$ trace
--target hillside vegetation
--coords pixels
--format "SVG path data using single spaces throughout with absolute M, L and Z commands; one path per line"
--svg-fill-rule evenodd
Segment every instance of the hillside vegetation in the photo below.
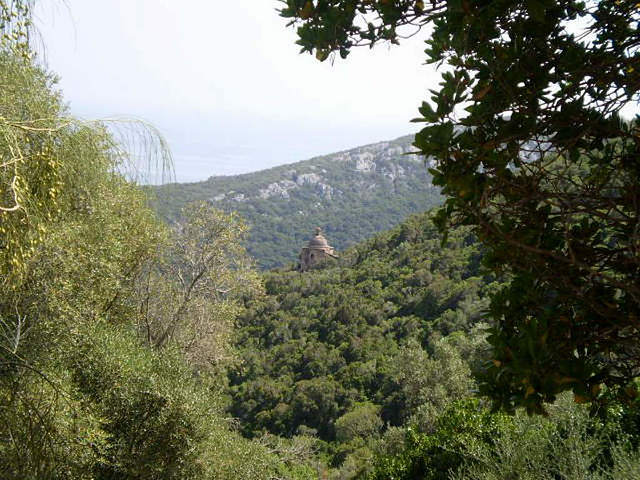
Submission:
M 143 191 L 118 173 L 126 170 L 126 156 L 104 124 L 82 122 L 68 115 L 52 76 L 33 63 L 26 44 L 5 43 L 5 19 L 22 18 L 30 4 L 13 1 L 24 9 L 8 12 L 6 2 L 0 2 L 0 86 L 0 346 L 0 478 L 8 480 L 49 479 L 152 479 L 271 478 L 289 475 L 283 461 L 263 447 L 233 432 L 224 412 L 224 371 L 234 355 L 227 339 L 240 306 L 237 297 L 261 289 L 254 275 L 243 265 L 242 227 L 237 218 L 201 205 L 190 206 L 181 230 L 169 231 L 147 206 Z
M 346 59 L 355 47 L 399 44 L 409 32 L 426 32 L 424 57 L 415 60 L 439 67 L 439 85 L 426 93 L 413 121 L 424 124 L 413 141 L 421 155 L 434 159 L 433 181 L 447 198 L 436 220 L 443 232 L 449 225 L 470 225 L 487 250 L 488 265 L 496 272 L 509 272 L 513 277 L 510 288 L 493 297 L 490 314 L 496 323 L 496 332 L 489 338 L 495 357 L 479 389 L 508 412 L 522 406 L 530 413 L 544 414 L 562 392 L 572 391 L 576 401 L 603 405 L 609 402 L 606 393 L 615 392 L 622 403 L 638 396 L 636 381 L 640 374 L 640 254 L 640 161 L 640 69 L 639 2 L 629 0 L 430 1 L 354 0 L 339 2 L 285 0 L 278 13 L 297 31 L 297 45 L 320 61 Z
M 631 479 L 639 472 L 637 407 L 613 406 L 590 418 L 589 409 L 564 397 L 550 407 L 550 417 L 534 419 L 491 412 L 488 404 L 476 398 L 477 381 L 472 374 L 493 363 L 487 338 L 493 325 L 486 317 L 491 297 L 508 287 L 508 279 L 492 276 L 482 267 L 484 250 L 468 227 L 451 229 L 445 244 L 433 223 L 433 211 L 413 216 L 395 229 L 380 234 L 345 251 L 339 260 L 328 259 L 319 269 L 302 272 L 290 268 L 264 273 L 266 295 L 246 302 L 247 309 L 239 318 L 235 336 L 242 362 L 229 371 L 231 402 L 229 412 L 238 419 L 243 434 L 285 453 L 297 464 L 308 466 L 319 478 L 428 479 L 566 478 Z
M 420 112 L 431 125 L 416 137 L 426 155 L 442 155 L 432 171 L 449 198 L 446 207 L 410 216 L 397 226 L 358 243 L 348 231 L 364 235 L 438 199 L 420 160 L 406 155 L 408 138 L 382 143 L 277 169 L 259 175 L 206 181 L 222 187 L 213 197 L 200 198 L 193 189 L 166 212 L 172 226 L 159 221 L 144 190 L 126 178 L 129 156 L 106 123 L 81 121 L 70 116 L 52 75 L 33 61 L 29 43 L 31 0 L 0 1 L 0 478 L 10 480 L 332 479 L 407 480 L 634 480 L 640 478 L 640 415 L 638 335 L 638 123 L 620 121 L 614 98 L 610 118 L 570 104 L 581 83 L 553 83 L 560 115 L 537 116 L 550 99 L 521 94 L 543 129 L 535 133 L 565 149 L 519 161 L 532 125 L 510 104 L 509 83 L 493 82 L 493 74 L 520 70 L 493 67 L 540 59 L 535 65 L 584 79 L 583 66 L 597 73 L 587 95 L 606 97 L 610 73 L 618 77 L 619 98 L 637 98 L 638 71 L 625 62 L 637 53 L 637 34 L 626 23 L 638 4 L 622 1 L 555 6 L 530 2 L 485 2 L 487 10 L 474 9 L 473 2 L 431 4 L 438 11 L 430 55 L 460 47 L 448 63 L 457 69 L 480 62 L 476 86 L 467 72 L 444 70 L 442 88 Z M 379 9 L 381 25 L 369 25 L 364 40 L 395 39 L 395 23 L 422 16 L 424 2 L 355 1 L 349 9 L 340 3 L 286 0 L 280 13 L 306 23 L 298 31 L 322 60 L 336 47 L 344 57 L 352 45 L 348 36 L 335 43 L 328 34 L 342 35 L 334 20 Z M 315 224 L 322 223 L 341 254 L 304 273 L 291 266 L 257 273 L 245 248 L 247 229 L 238 213 L 237 209 L 254 223 L 254 253 L 266 252 L 262 265 L 288 263 Z M 562 30 L 578 14 L 592 23 L 593 43 L 576 45 Z M 437 121 L 469 101 L 470 129 L 455 132 L 451 123 Z M 534 35 L 530 57 L 521 55 L 522 48 L 491 50 L 503 41 L 526 46 L 527 35 Z M 475 44 L 481 59 L 466 50 Z
M 330 155 L 249 174 L 225 177 L 212 177 L 204 182 L 166 185 L 153 187 L 154 200 L 153 205 L 161 217 L 171 222 L 178 220 L 180 209 L 191 201 L 206 201 L 227 212 L 236 211 L 244 218 L 250 228 L 247 246 L 249 252 L 263 269 L 285 265 L 295 261 L 301 246 L 307 242 L 315 227 L 322 227 L 336 250 L 343 250 L 377 232 L 391 228 L 413 213 L 421 212 L 442 202 L 439 190 L 433 186 L 423 159 L 407 153 L 412 151 L 411 137 L 406 136 L 393 141 L 377 143 Z

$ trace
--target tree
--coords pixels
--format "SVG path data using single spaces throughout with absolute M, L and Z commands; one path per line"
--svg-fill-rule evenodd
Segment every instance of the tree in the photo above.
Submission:
M 445 340 L 440 340 L 434 346 L 434 354 L 431 358 L 416 342 L 410 342 L 402 348 L 394 366 L 396 370 L 393 374 L 393 380 L 403 401 L 407 423 L 420 430 L 427 431 L 433 428 L 433 423 L 438 414 L 454 401 L 468 396 L 474 387 L 469 368 L 461 358 L 458 352 Z
M 203 368 L 219 365 L 230 356 L 230 334 L 235 317 L 239 313 L 240 307 L 237 301 L 244 295 L 260 292 L 261 286 L 257 276 L 253 270 L 251 261 L 242 245 L 248 230 L 235 213 L 227 214 L 210 206 L 205 202 L 196 202 L 186 206 L 182 212 L 184 221 L 177 226 L 173 236 L 164 246 L 165 250 L 145 271 L 139 283 L 141 310 L 139 329 L 146 342 L 157 349 L 172 341 L 180 348 L 192 365 Z
M 93 470 L 108 447 L 102 422 L 108 415 L 96 414 L 94 397 L 78 393 L 80 381 L 69 366 L 78 346 L 89 343 L 104 344 L 104 329 L 98 334 L 92 329 L 100 323 L 115 331 L 132 314 L 130 301 L 135 274 L 155 252 L 162 228 L 147 205 L 143 192 L 116 173 L 118 158 L 112 149 L 113 141 L 103 126 L 79 121 L 68 116 L 51 76 L 3 43 L 0 53 L 0 154 L 0 357 L 0 437 L 12 440 L 0 442 L 0 478 L 95 478 Z M 130 393 L 152 390 L 147 386 L 125 381 L 120 377 L 118 385 L 127 384 Z M 92 365 L 85 356 L 79 363 L 89 377 Z M 177 454 L 168 469 L 178 464 L 185 456 Z M 119 358 L 136 359 L 128 352 Z M 107 384 L 103 375 L 97 383 Z
M 29 8 L 31 0 L 0 0 L 0 199 L 0 479 L 51 478 L 63 479 L 116 478 L 269 478 L 286 476 L 286 471 L 265 448 L 244 440 L 230 430 L 220 414 L 222 399 L 214 391 L 221 386 L 209 375 L 193 376 L 193 370 L 174 349 L 165 349 L 161 355 L 141 344 L 134 331 L 138 310 L 136 283 L 150 261 L 156 257 L 166 230 L 150 209 L 144 191 L 121 175 L 126 150 L 101 122 L 86 122 L 71 118 L 56 87 L 54 77 L 32 61 L 28 43 Z
M 340 417 L 335 421 L 336 437 L 339 442 L 349 442 L 355 439 L 366 440 L 371 437 L 378 436 L 383 427 L 383 422 L 380 416 L 380 406 L 374 404 L 370 402 L 357 402 L 350 411 Z
M 530 412 L 544 412 L 543 403 L 553 401 L 559 392 L 572 388 L 577 402 L 603 399 L 602 384 L 634 397 L 638 393 L 630 382 L 640 374 L 640 166 L 638 159 L 640 128 L 637 120 L 624 120 L 620 111 L 640 99 L 640 37 L 637 33 L 640 11 L 636 2 L 626 0 L 585 2 L 568 0 L 485 1 L 341 0 L 285 0 L 280 14 L 298 26 L 299 44 L 323 61 L 336 51 L 344 58 L 352 47 L 384 41 L 394 42 L 427 26 L 431 31 L 427 50 L 428 62 L 444 65 L 440 86 L 420 108 L 418 121 L 428 124 L 415 138 L 414 144 L 423 155 L 435 158 L 434 181 L 448 197 L 437 221 L 444 232 L 449 224 L 469 224 L 488 249 L 487 265 L 497 272 L 512 274 L 512 283 L 493 296 L 490 311 L 495 323 L 489 340 L 494 351 L 481 388 L 506 409 L 523 404 Z

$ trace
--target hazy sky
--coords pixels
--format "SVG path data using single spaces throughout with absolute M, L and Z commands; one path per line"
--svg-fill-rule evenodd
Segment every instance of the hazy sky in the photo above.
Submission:
M 144 118 L 160 128 L 173 150 L 178 181 L 195 181 L 218 175 L 253 171 L 415 132 L 419 127 L 409 122 L 438 79 L 432 67 L 424 65 L 424 38 L 415 38 L 398 47 L 379 46 L 373 50 L 357 49 L 345 60 L 321 63 L 308 54 L 300 55 L 295 33 L 277 13 L 277 0 L 65 0 L 40 0 L 36 19 L 48 66 L 61 77 L 61 86 L 74 114 L 90 119 L 126 115 Z

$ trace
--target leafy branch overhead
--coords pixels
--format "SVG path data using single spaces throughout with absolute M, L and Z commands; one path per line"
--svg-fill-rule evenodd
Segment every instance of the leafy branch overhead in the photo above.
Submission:
M 299 24 L 298 32 L 299 38 L 298 43 L 304 52 L 316 52 L 316 57 L 323 62 L 331 53 L 338 52 L 342 58 L 346 58 L 353 46 L 366 46 L 373 47 L 378 41 L 389 41 L 395 44 L 403 37 L 417 33 L 421 28 L 429 24 L 432 18 L 445 10 L 446 2 L 427 2 L 412 0 L 397 1 L 391 0 L 375 0 L 365 1 L 343 0 L 316 1 L 306 0 L 280 0 L 284 5 L 280 11 L 281 16 L 291 19 L 290 25 Z M 410 27 L 401 32 L 402 27 Z
M 428 26 L 427 62 L 443 65 L 440 87 L 420 106 L 417 121 L 427 124 L 415 137 L 415 146 L 438 161 L 432 173 L 448 199 L 437 220 L 443 230 L 452 223 L 471 225 L 489 250 L 486 263 L 497 272 L 512 272 L 514 281 L 493 297 L 490 312 L 496 323 L 490 339 L 495 355 L 481 388 L 507 409 L 522 404 L 531 412 L 544 412 L 543 403 L 553 401 L 560 391 L 571 389 L 577 402 L 603 402 L 614 390 L 627 399 L 637 394 L 629 382 L 640 374 L 640 207 L 639 121 L 623 117 L 622 111 L 640 101 L 640 7 L 633 1 L 455 1 L 447 2 L 318 0 L 313 2 L 288 0 L 279 13 L 298 27 L 299 45 L 323 61 L 334 51 L 345 57 L 352 47 L 390 41 Z

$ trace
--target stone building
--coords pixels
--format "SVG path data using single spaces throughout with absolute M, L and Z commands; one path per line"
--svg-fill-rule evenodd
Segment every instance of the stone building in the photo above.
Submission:
M 308 245 L 302 248 L 299 256 L 300 262 L 300 270 L 305 271 L 315 267 L 320 262 L 328 258 L 337 258 L 332 247 L 328 243 L 326 239 L 322 234 L 320 228 L 316 228 L 316 232 L 309 242 Z

